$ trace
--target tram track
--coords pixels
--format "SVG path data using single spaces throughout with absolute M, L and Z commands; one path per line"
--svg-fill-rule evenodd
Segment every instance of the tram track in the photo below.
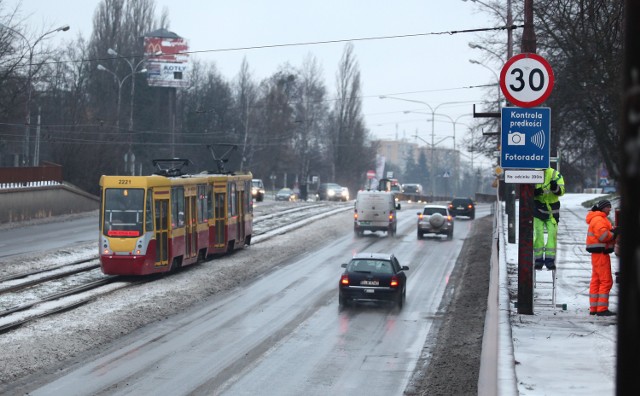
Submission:
M 156 279 L 154 276 L 134 280 L 121 276 L 107 276 L 96 270 L 100 267 L 97 255 L 69 263 L 12 275 L 0 278 L 0 330 L 0 334 L 10 331 L 32 321 L 62 312 L 74 309 L 114 291 Z M 253 244 L 259 243 L 274 236 L 302 227 L 306 224 L 349 209 L 351 204 L 311 204 L 295 208 L 279 209 L 272 213 L 257 216 L 254 220 Z M 43 295 L 43 290 L 52 289 L 54 292 Z M 105 287 L 116 283 L 120 284 L 116 287 Z M 13 282 L 19 279 L 24 279 L 24 281 Z M 23 293 L 24 297 L 19 296 L 19 292 Z M 33 294 L 39 295 L 35 300 Z M 39 291 L 28 291 L 39 288 Z M 11 303 L 20 300 L 19 304 Z M 68 269 L 73 266 L 82 267 Z

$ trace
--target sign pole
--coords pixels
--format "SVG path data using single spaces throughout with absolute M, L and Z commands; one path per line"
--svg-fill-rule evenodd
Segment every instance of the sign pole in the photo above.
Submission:
M 533 206 L 533 191 L 534 189 L 532 184 L 522 184 L 520 188 L 519 223 L 518 275 L 518 313 L 521 314 L 533 315 Z M 533 0 L 525 0 L 524 9 L 524 13 L 525 23 L 523 31 L 521 48 L 523 53 L 536 53 L 536 39 L 533 24 Z

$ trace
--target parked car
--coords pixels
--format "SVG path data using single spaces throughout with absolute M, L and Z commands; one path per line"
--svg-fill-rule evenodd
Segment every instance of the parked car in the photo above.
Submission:
M 345 269 L 340 279 L 339 286 L 339 304 L 342 308 L 352 302 L 362 301 L 367 302 L 391 302 L 396 304 L 399 309 L 403 307 L 406 297 L 406 275 L 404 271 L 410 270 L 408 266 L 401 266 L 394 254 L 378 253 L 358 253 L 347 263 L 341 265 Z
M 252 179 L 252 196 L 254 200 L 259 202 L 263 201 L 265 193 L 264 185 L 261 179 Z
M 426 233 L 427 234 L 446 235 L 449 240 L 453 239 L 454 225 L 454 218 L 449 212 L 448 207 L 444 205 L 431 205 L 425 205 L 422 211 L 418 212 L 417 233 L 417 238 L 422 239 Z
M 471 219 L 475 219 L 475 204 L 471 198 L 455 198 L 448 204 L 449 211 L 453 217 L 460 216 L 466 216 Z
M 335 183 L 322 183 L 319 187 L 317 194 L 319 200 L 337 201 L 346 201 L 349 199 L 343 195 L 343 187 Z
M 298 198 L 298 194 L 291 189 L 289 188 L 282 188 L 276 193 L 275 200 L 278 201 L 297 201 L 299 197 Z

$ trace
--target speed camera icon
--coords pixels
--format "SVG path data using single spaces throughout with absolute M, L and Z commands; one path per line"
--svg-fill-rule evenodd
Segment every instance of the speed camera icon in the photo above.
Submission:
M 524 133 L 518 132 L 512 132 L 507 134 L 507 145 L 514 146 L 521 146 L 525 145 L 525 139 L 526 137 Z

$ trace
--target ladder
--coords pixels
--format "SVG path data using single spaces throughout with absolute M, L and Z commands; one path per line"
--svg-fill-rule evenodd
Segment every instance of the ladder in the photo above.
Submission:
M 536 305 L 554 308 L 559 307 L 566 309 L 566 305 L 560 304 L 556 305 L 556 270 L 543 270 L 545 269 L 537 270 L 534 269 L 534 302 L 538 304 Z

